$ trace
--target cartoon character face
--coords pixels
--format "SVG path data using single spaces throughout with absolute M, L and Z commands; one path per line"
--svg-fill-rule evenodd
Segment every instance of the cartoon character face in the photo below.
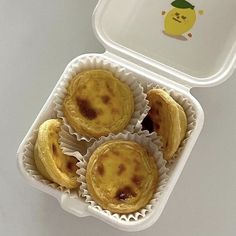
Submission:
M 165 28 L 165 32 L 170 35 L 176 36 L 181 35 L 185 33 L 191 29 L 195 23 L 196 19 L 196 13 L 194 9 L 188 8 L 184 9 L 178 8 L 174 8 L 168 12 L 165 18 L 165 22 L 164 24 Z

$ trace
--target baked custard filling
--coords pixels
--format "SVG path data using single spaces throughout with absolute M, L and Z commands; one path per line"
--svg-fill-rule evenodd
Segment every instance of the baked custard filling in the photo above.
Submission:
M 161 89 L 154 89 L 156 88 L 150 90 L 147 94 L 147 99 L 151 108 L 148 114 L 142 123 L 142 127 L 150 132 L 155 131 L 158 135 L 162 137 L 163 145 L 163 149 L 164 159 L 168 160 L 172 159 L 179 147 L 186 134 L 187 126 L 187 118 L 184 110 L 182 106 L 175 101 L 168 93 Z
M 119 140 L 114 140 L 106 142 L 97 148 L 91 156 L 88 163 L 86 175 L 87 187 L 94 201 L 98 203 L 102 207 L 114 213 L 131 213 L 137 211 L 142 208 L 145 207 L 152 198 L 156 190 L 158 182 L 158 172 L 157 165 L 153 156 L 149 153 L 145 147 L 133 141 Z
M 69 189 L 78 187 L 79 185 L 76 172 L 78 168 L 76 167 L 77 160 L 75 157 L 69 156 L 63 153 L 60 146 L 59 141 L 59 135 L 60 127 L 62 123 L 60 119 L 51 119 L 46 121 L 40 126 L 36 143 L 34 149 L 34 158 L 37 168 L 42 175 L 47 179 Z
M 134 111 L 134 101 L 133 94 L 128 85 L 121 81 L 108 71 L 99 69 L 101 70 L 89 70 L 78 74 L 71 80 L 67 89 L 67 94 L 65 97 L 63 104 L 63 113 L 69 124 L 73 127 L 75 131 L 83 135 L 91 137 L 98 137 L 112 133 L 117 133 L 123 130 L 129 123 Z

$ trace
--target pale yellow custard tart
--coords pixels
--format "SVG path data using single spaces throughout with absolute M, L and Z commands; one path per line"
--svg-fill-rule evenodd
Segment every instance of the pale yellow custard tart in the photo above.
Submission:
M 163 152 L 165 160 L 170 160 L 178 149 L 180 145 L 186 134 L 187 126 L 187 118 L 183 108 L 171 97 L 168 93 L 161 89 L 151 89 L 147 94 L 147 98 L 149 102 L 149 105 L 151 108 L 148 115 L 153 123 L 153 127 L 155 132 L 162 137 L 163 145 Z
M 40 126 L 37 139 L 34 150 L 34 157 L 37 168 L 42 175 L 47 179 L 69 189 L 77 188 L 79 185 L 77 180 L 77 176 L 76 174 L 77 168 L 76 164 L 77 162 L 76 158 L 64 154 L 61 149 L 58 141 L 59 139 L 59 134 L 61 123 L 60 119 L 51 119 L 46 121 Z
M 93 200 L 103 208 L 114 213 L 126 214 L 135 212 L 145 207 L 149 203 L 157 189 L 158 183 L 158 170 L 156 162 L 153 156 L 149 153 L 147 149 L 138 143 L 133 141 L 119 140 L 113 140 L 106 142 L 100 146 L 92 153 L 87 166 L 86 176 L 87 188 Z
M 121 81 L 108 71 L 99 69 L 100 70 L 90 70 L 77 74 L 70 82 L 68 86 L 66 95 L 63 102 L 63 113 L 69 125 L 78 133 L 85 136 L 97 138 L 101 136 L 105 136 L 111 133 L 117 133 L 123 130 L 129 123 L 134 111 L 134 100 L 132 91 L 127 84 Z

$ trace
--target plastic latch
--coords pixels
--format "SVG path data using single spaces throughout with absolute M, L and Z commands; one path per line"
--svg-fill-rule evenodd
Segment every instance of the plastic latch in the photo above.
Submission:
M 85 217 L 90 215 L 88 211 L 88 205 L 80 199 L 79 199 L 77 195 L 71 196 L 70 196 L 67 194 L 63 194 L 61 198 L 60 202 L 62 209 L 79 217 Z

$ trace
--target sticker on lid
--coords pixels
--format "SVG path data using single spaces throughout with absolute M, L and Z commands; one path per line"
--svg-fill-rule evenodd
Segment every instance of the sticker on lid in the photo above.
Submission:
M 190 31 L 196 23 L 197 15 L 195 8 L 195 6 L 185 0 L 175 0 L 170 4 L 174 7 L 167 12 L 162 10 L 162 15 L 165 16 L 163 33 L 168 36 L 177 39 L 184 41 L 187 41 L 189 37 L 190 38 L 192 37 L 192 33 Z M 204 10 L 200 10 L 198 11 L 199 15 L 204 15 Z M 184 35 L 187 34 L 187 36 Z

